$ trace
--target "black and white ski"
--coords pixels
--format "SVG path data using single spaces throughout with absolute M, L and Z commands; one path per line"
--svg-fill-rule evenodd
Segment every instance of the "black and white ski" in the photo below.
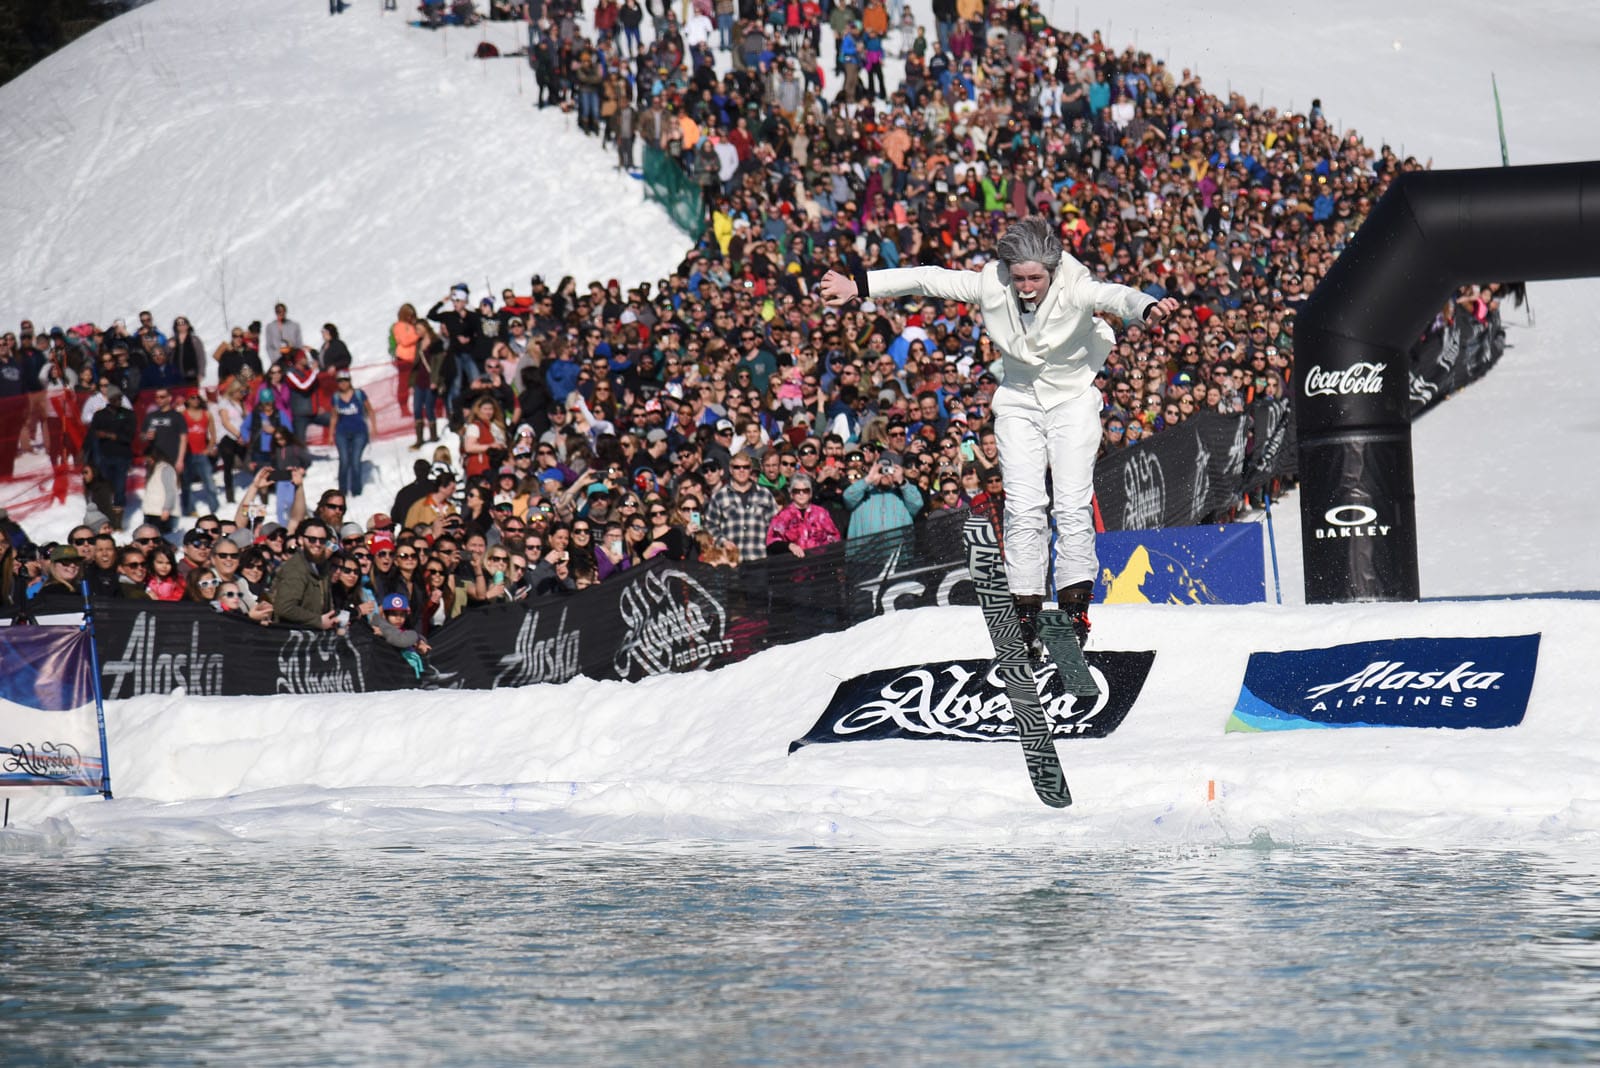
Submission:
M 1037 625 L 1039 636 L 1053 663 L 1067 693 L 1077 697 L 1098 697 L 1100 690 L 1092 676 L 1069 615 L 1061 609 L 1048 609 L 1040 612 Z
M 1071 805 L 1071 797 L 1036 686 L 1035 677 L 1006 580 L 1002 554 L 993 525 L 986 516 L 974 515 L 965 522 L 963 532 L 968 555 L 969 570 L 995 651 L 995 672 L 1004 685 L 1019 735 L 1030 779 L 1040 800 L 1053 808 Z

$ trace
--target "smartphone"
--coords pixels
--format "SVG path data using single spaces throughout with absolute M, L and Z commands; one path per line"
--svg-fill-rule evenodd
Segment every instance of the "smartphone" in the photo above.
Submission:
M 698 528 L 701 523 L 701 513 L 698 511 L 691 511 L 689 517 L 691 527 Z
M 496 570 L 492 575 L 493 584 L 503 584 L 504 582 L 505 575 L 504 571 Z

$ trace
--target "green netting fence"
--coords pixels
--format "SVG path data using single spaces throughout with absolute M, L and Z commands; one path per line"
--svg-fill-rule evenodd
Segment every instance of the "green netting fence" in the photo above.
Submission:
M 698 239 L 702 233 L 704 221 L 701 189 L 677 161 L 656 147 L 648 144 L 644 146 L 643 163 L 643 177 L 648 197 L 662 204 L 674 222 L 690 236 Z

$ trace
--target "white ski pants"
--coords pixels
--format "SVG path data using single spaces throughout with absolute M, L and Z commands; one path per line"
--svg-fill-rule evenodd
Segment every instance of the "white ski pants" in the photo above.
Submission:
M 1045 588 L 1050 498 L 1046 489 L 1046 469 L 1051 473 L 1057 534 L 1055 554 L 1055 586 L 1059 588 L 1095 578 L 1096 562 L 1092 508 L 1094 463 L 1103 431 L 1100 423 L 1101 395 L 1096 389 L 1047 409 L 1039 403 L 1030 387 L 1012 388 L 1002 385 L 993 396 L 992 409 L 1005 490 L 1004 544 L 1007 579 L 1012 594 L 1054 594 Z

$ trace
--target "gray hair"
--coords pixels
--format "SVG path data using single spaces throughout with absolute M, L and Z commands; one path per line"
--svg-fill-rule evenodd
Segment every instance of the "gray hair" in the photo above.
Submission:
M 1064 250 L 1059 238 L 1047 221 L 1035 215 L 1026 217 L 1009 227 L 996 246 L 996 255 L 1008 269 L 1026 262 L 1039 262 L 1047 271 L 1054 272 L 1060 264 Z

